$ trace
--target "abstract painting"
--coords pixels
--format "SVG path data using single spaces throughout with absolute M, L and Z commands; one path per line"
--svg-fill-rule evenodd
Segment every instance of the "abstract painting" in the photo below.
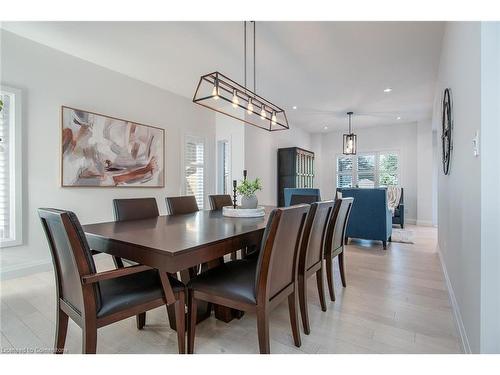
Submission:
M 61 186 L 66 187 L 164 187 L 164 129 L 132 122 L 99 114 L 62 106 L 62 165 Z

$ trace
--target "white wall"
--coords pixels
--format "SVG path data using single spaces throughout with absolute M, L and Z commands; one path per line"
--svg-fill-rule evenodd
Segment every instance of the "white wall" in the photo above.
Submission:
M 224 140 L 229 142 L 230 154 L 230 180 L 243 180 L 243 171 L 245 167 L 245 129 L 246 125 L 242 122 L 216 112 L 216 142 Z M 219 173 L 219 168 L 220 164 L 218 160 L 217 165 L 217 173 Z
M 481 300 L 481 353 L 500 353 L 500 253 L 498 243 L 498 234 L 500 227 L 500 169 L 500 151 L 498 144 L 500 137 L 500 22 L 482 23 L 481 80 L 481 95 L 482 99 L 481 108 L 481 151 L 482 155 L 481 164 Z
M 184 134 L 202 135 L 207 141 L 206 194 L 214 191 L 214 167 L 215 114 L 195 105 L 189 100 L 171 93 L 25 39 L 3 30 L 1 36 L 1 83 L 23 90 L 24 165 L 24 245 L 0 250 L 3 273 L 20 268 L 45 264 L 50 258 L 49 252 L 36 211 L 37 207 L 57 207 L 75 211 L 83 223 L 112 220 L 112 198 L 156 196 L 161 212 L 165 212 L 164 198 L 169 195 L 178 195 L 183 192 L 182 165 L 180 161 L 181 149 Z M 138 188 L 63 188 L 59 187 L 61 134 L 60 114 L 61 104 L 166 128 L 166 185 L 164 189 Z
M 452 303 L 456 305 L 457 317 L 467 351 L 480 352 L 480 346 L 481 224 L 481 157 L 474 157 L 472 151 L 472 138 L 475 132 L 481 128 L 481 25 L 477 22 L 450 22 L 446 25 L 443 41 L 441 58 L 437 85 L 433 120 L 438 131 L 438 140 L 441 135 L 441 103 L 443 90 L 447 87 L 452 88 L 453 110 L 453 151 L 449 175 L 445 176 L 440 168 L 438 178 L 438 230 L 439 246 L 444 266 L 451 284 Z
M 311 147 L 311 136 L 308 132 L 292 127 L 291 130 L 270 132 L 253 126 L 245 126 L 245 167 L 248 171 L 248 178 L 260 177 L 262 179 L 263 191 L 256 193 L 260 204 L 271 205 L 277 205 L 277 152 L 278 148 L 293 147 L 300 147 L 315 152 Z
M 404 190 L 406 216 L 405 220 L 415 223 L 417 215 L 417 123 L 410 123 L 406 124 L 402 124 L 365 128 L 354 129 L 358 137 L 358 153 L 387 150 L 398 151 L 400 156 L 400 166 L 401 184 Z M 321 138 L 321 154 L 320 159 L 321 171 L 320 186 L 323 199 L 333 199 L 336 187 L 336 156 L 342 153 L 342 137 L 343 131 L 339 131 L 319 135 L 314 137 L 315 140 Z M 428 169 L 433 168 L 429 164 Z
M 432 122 L 430 120 L 426 121 L 418 122 L 417 129 L 417 225 L 433 225 L 433 188 L 436 188 L 433 183 L 434 178 L 433 169 L 434 165 L 433 150 L 433 143 Z

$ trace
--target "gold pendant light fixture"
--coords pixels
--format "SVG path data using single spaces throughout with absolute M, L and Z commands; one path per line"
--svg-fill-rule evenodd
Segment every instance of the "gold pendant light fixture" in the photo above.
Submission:
M 287 130 L 289 127 L 287 117 L 284 110 L 256 93 L 256 74 L 255 21 L 250 22 L 253 26 L 253 90 L 248 89 L 246 76 L 247 70 L 247 22 L 244 20 L 244 85 L 241 85 L 228 77 L 217 71 L 201 76 L 193 98 L 193 102 L 210 109 L 246 123 L 270 131 Z

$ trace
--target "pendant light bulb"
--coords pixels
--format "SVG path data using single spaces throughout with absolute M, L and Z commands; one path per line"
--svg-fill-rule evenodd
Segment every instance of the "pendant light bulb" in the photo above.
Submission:
M 218 100 L 219 98 L 219 94 L 218 85 L 217 81 L 215 81 L 214 86 L 212 92 L 212 96 L 214 100 Z
M 262 107 L 260 114 L 261 119 L 264 120 L 266 119 L 266 114 L 265 107 L 263 104 Z
M 254 109 L 252 102 L 252 98 L 249 98 L 248 102 L 247 111 L 248 114 L 252 114 L 252 113 Z
M 276 116 L 276 112 L 273 112 L 272 115 L 271 119 L 271 123 L 272 125 L 276 125 L 277 120 Z
M 239 104 L 239 100 L 237 96 L 237 91 L 235 90 L 233 91 L 232 104 L 233 108 L 237 108 Z

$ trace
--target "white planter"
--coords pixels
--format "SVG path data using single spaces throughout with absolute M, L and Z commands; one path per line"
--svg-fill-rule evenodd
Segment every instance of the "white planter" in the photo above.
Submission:
M 241 201 L 241 208 L 246 209 L 256 209 L 258 204 L 258 201 L 256 195 L 252 195 L 250 196 L 242 196 Z

